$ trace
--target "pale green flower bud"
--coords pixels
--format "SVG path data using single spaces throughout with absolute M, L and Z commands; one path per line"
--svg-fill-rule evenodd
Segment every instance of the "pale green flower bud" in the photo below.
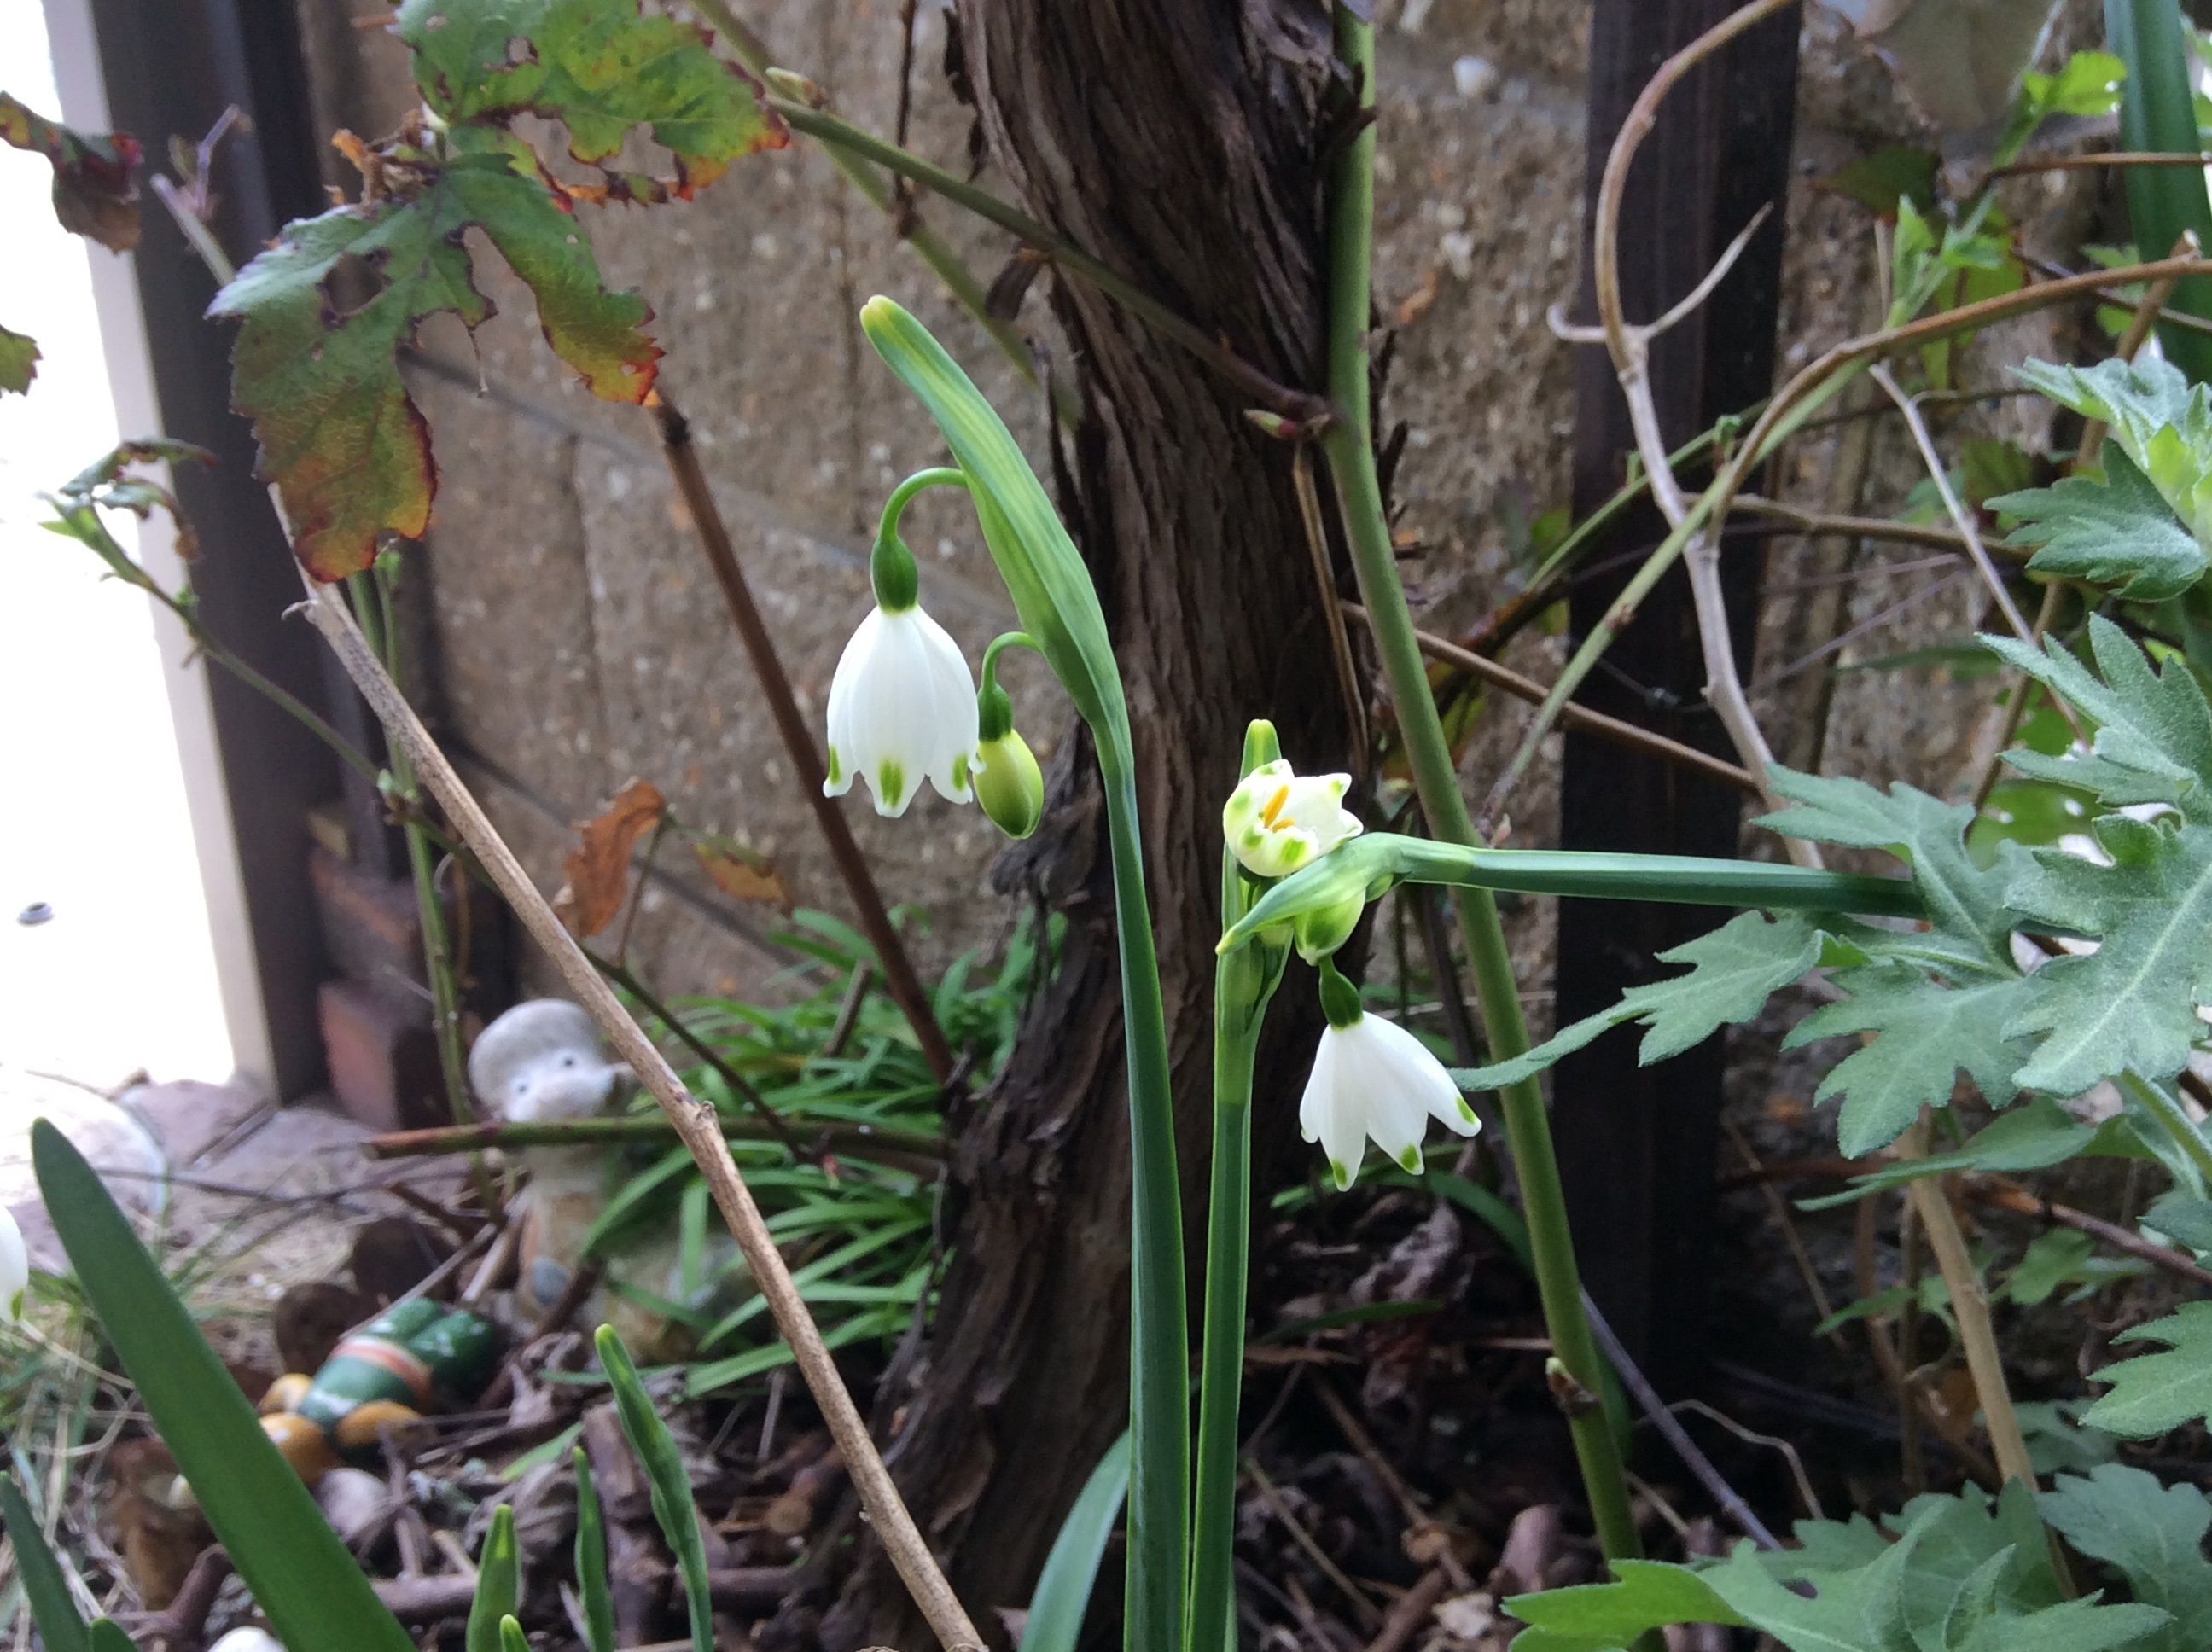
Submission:
M 1354 896 L 1341 902 L 1299 914 L 1292 925 L 1294 942 L 1300 957 L 1310 964 L 1318 964 L 1322 958 L 1334 954 L 1347 942 L 1359 920 L 1366 903 L 1361 896 Z
M 1038 762 L 1019 732 L 1009 727 L 1000 737 L 983 739 L 972 777 L 975 799 L 987 816 L 1012 839 L 1025 839 L 1034 832 L 1041 818 L 1043 798 L 1043 780 Z

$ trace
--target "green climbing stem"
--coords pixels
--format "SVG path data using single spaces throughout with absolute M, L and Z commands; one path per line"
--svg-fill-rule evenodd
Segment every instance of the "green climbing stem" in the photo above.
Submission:
M 1360 591 L 1379 652 L 1424 813 L 1434 836 L 1471 847 L 1479 843 L 1430 689 L 1412 616 L 1398 574 L 1371 447 L 1367 339 L 1372 240 L 1374 130 L 1371 118 L 1342 147 L 1334 166 L 1328 206 L 1328 386 L 1335 415 L 1321 443 L 1334 481 Z M 1587 1318 L 1552 1138 L 1540 1087 L 1533 1078 L 1501 1091 L 1502 1111 L 1519 1179 L 1541 1303 L 1555 1354 L 1571 1385 L 1563 1403 L 1600 1543 L 1609 1559 L 1634 1558 L 1642 1553 L 1618 1446 L 1596 1397 L 1602 1390 L 1602 1365 Z M 1455 888 L 1454 897 L 1493 1060 L 1509 1059 L 1528 1048 L 1528 1036 L 1494 898 L 1486 889 Z M 1335 9 L 1336 46 L 1372 106 L 1372 27 L 1340 0 Z

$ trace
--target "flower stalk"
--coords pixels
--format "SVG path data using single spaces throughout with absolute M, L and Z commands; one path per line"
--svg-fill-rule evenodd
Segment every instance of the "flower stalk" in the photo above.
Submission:
M 1469 847 L 1479 847 L 1449 744 L 1428 688 L 1419 640 L 1399 576 L 1373 457 L 1366 332 L 1370 315 L 1375 134 L 1370 118 L 1340 148 L 1329 187 L 1328 361 L 1334 418 L 1322 437 L 1356 573 L 1425 815 L 1435 838 Z M 1540 1086 L 1533 1078 L 1501 1091 L 1502 1111 L 1522 1189 L 1540 1296 L 1556 1356 L 1576 1386 L 1594 1394 L 1601 1388 L 1601 1359 L 1586 1315 L 1555 1154 Z M 1488 890 L 1455 886 L 1453 895 L 1493 1060 L 1509 1059 L 1528 1048 L 1528 1033 L 1501 923 Z M 1609 1558 L 1633 1558 L 1642 1554 L 1617 1443 L 1601 1408 L 1570 1410 L 1567 1419 L 1601 1545 Z M 1336 45 L 1371 112 L 1374 69 L 1372 27 L 1340 0 L 1335 9 Z
M 1212 1129 L 1192 1552 L 1185 1647 L 1206 1649 L 1231 1647 L 1234 1613 L 1233 1547 L 1250 1229 L 1250 1108 L 1256 1050 L 1266 1010 L 1281 978 L 1288 953 L 1280 942 L 1262 942 L 1219 956 L 1216 969 Z M 1258 891 L 1232 849 L 1224 849 L 1221 914 L 1224 933 L 1248 909 Z M 1243 770 L 1247 776 L 1280 759 L 1273 725 L 1256 720 L 1248 732 Z

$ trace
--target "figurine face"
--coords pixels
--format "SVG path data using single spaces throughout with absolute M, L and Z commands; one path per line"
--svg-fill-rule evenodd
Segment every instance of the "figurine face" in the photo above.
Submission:
M 470 1054 L 469 1070 L 471 1085 L 483 1103 L 509 1122 L 527 1122 L 587 1117 L 604 1111 L 627 1069 L 602 1057 L 596 1026 L 580 1007 L 563 1000 L 544 999 L 523 1002 L 502 1014 L 486 1029 Z

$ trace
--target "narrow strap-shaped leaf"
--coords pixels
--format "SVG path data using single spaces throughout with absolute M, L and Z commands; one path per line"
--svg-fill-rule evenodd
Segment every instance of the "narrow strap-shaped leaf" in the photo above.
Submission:
M 672 1436 L 658 1413 L 621 1339 L 611 1327 L 602 1326 L 596 1334 L 596 1347 L 611 1388 L 623 1430 L 647 1474 L 653 1511 L 677 1560 L 684 1585 L 695 1652 L 714 1652 L 711 1602 L 704 1547 L 689 1479 Z
M 90 1652 L 137 1652 L 137 1643 L 114 1620 L 102 1617 L 94 1621 L 88 1631 L 88 1640 Z
M 1127 1490 L 1132 1438 L 1126 1430 L 1112 1445 L 1090 1476 L 1057 1534 L 1039 1577 L 1018 1647 L 1018 1652 L 1074 1652 L 1105 1548 L 1116 1522 Z
M 502 1621 L 511 1622 L 520 1605 L 520 1574 L 513 1506 L 502 1503 L 495 1509 L 479 1557 L 477 1586 L 466 1625 L 465 1652 L 501 1652 L 501 1627 Z
M 608 1574 L 606 1545 L 602 1512 L 586 1451 L 580 1446 L 572 1452 L 576 1481 L 577 1524 L 574 1548 L 574 1564 L 588 1652 L 615 1652 L 615 1622 Z
M 0 1514 L 15 1551 L 16 1573 L 22 1584 L 32 1617 L 47 1652 L 88 1652 L 88 1637 L 61 1570 L 36 1519 L 11 1477 L 0 1474 Z
M 307 1489 L 261 1428 L 251 1406 L 206 1341 L 93 1169 L 61 1133 L 42 1119 L 32 1126 L 33 1157 L 47 1212 L 107 1338 L 212 1527 L 282 1643 L 317 1652 L 415 1652 L 411 1642 L 331 1529 Z
M 514 1616 L 509 1615 L 500 1619 L 499 1625 L 497 1652 L 530 1652 L 528 1643 L 520 1623 Z

